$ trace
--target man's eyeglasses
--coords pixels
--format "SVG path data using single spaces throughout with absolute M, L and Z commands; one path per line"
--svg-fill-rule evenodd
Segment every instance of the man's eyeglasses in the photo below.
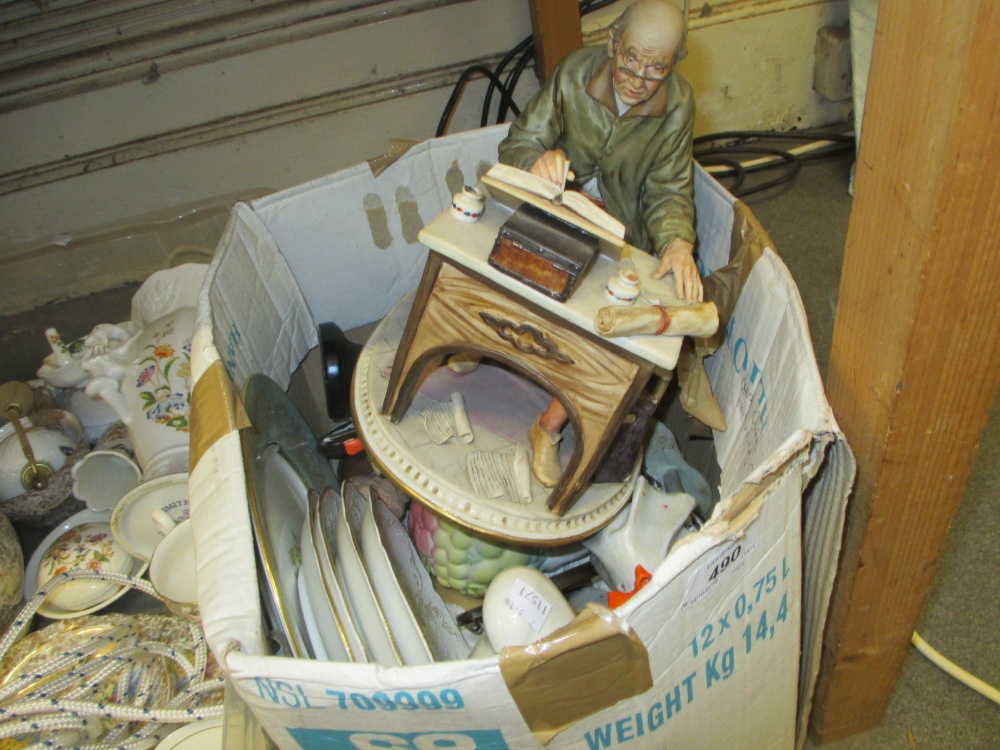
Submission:
M 668 61 L 643 59 L 630 48 L 624 50 L 619 47 L 616 51 L 616 61 L 621 72 L 634 78 L 655 83 L 663 81 L 670 73 L 673 65 Z

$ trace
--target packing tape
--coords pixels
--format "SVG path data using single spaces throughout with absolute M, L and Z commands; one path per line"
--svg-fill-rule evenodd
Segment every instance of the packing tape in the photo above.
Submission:
M 499 655 L 499 667 L 509 692 L 528 727 L 539 742 L 545 746 L 562 731 L 588 716 L 649 690 L 653 685 L 646 648 L 631 628 L 612 611 L 600 605 L 588 604 L 587 608 L 565 627 L 526 647 L 506 647 Z
M 250 423 L 236 390 L 221 361 L 215 361 L 205 371 L 192 390 L 191 401 L 191 436 L 189 470 L 193 471 L 202 457 L 216 441 L 233 431 L 250 425 Z

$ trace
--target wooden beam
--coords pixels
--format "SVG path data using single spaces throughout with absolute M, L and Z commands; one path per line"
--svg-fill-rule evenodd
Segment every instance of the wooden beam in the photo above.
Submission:
M 552 73 L 559 61 L 568 53 L 582 46 L 582 35 L 578 0 L 530 0 L 530 10 L 535 49 L 536 71 L 541 81 L 547 79 Z
M 995 247 L 1000 231 L 1000 190 L 994 165 L 1000 164 L 1000 137 L 994 124 L 1000 116 L 1000 70 L 994 48 L 1000 33 L 1000 5 L 990 0 L 925 0 L 917 13 L 907 0 L 882 0 L 878 20 L 834 332 L 827 387 L 829 400 L 858 461 L 858 481 L 849 507 L 844 547 L 824 642 L 824 656 L 810 724 L 814 742 L 822 744 L 878 725 L 909 649 L 910 640 L 942 550 L 950 521 L 961 498 L 1000 379 L 1000 256 Z

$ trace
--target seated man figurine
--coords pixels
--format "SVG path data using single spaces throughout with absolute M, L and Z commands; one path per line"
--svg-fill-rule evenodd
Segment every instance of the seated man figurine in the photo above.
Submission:
M 512 124 L 508 135 L 498 147 L 499 160 L 561 185 L 567 174 L 626 226 L 626 241 L 661 258 L 654 279 L 672 271 L 679 297 L 690 302 L 703 300 L 703 286 L 694 258 L 692 134 L 695 103 L 690 85 L 673 70 L 677 61 L 684 56 L 685 19 L 682 12 L 668 0 L 636 0 L 609 28 L 607 46 L 584 48 L 568 55 Z M 532 472 L 545 487 L 557 484 L 562 472 L 558 456 L 559 435 L 569 416 L 555 397 L 531 430 Z

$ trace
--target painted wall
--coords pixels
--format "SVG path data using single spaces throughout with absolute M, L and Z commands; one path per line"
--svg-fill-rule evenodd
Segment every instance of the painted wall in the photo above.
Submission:
M 84 294 L 149 275 L 180 246 L 212 245 L 233 201 L 288 187 L 384 153 L 393 138 L 416 140 L 432 137 L 460 71 L 475 62 L 490 67 L 531 32 L 527 0 L 319 0 L 309 5 L 270 1 L 286 13 L 308 6 L 314 14 L 256 34 L 233 35 L 224 43 L 184 43 L 155 35 L 105 71 L 77 77 L 67 74 L 19 88 L 0 72 L 0 263 L 0 313 L 15 312 L 45 301 Z M 734 129 L 807 127 L 842 120 L 845 110 L 812 91 L 813 44 L 819 27 L 846 20 L 846 0 L 732 0 L 705 4 L 692 14 L 688 59 L 680 65 L 698 95 L 697 133 Z M 450 133 L 479 126 L 485 81 L 479 77 L 468 84 L 451 120 Z M 584 17 L 585 40 L 601 44 L 603 27 L 619 10 L 612 8 Z M 538 87 L 529 68 L 518 86 L 516 99 L 523 103 Z

